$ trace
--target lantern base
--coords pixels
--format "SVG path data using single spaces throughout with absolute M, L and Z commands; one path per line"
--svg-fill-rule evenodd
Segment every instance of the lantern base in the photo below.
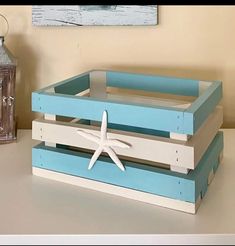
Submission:
M 1 134 L 1 131 L 0 134 L 0 144 L 5 144 L 15 142 L 17 139 L 17 128 L 15 123 L 14 126 L 14 127 L 12 132 L 4 133 Z

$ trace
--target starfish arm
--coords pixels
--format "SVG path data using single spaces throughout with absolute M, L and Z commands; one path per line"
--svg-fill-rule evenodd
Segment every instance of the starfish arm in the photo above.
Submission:
M 104 110 L 102 118 L 101 131 L 101 141 L 105 140 L 107 137 L 107 112 L 105 111 Z
M 100 146 L 94 153 L 90 161 L 88 168 L 90 170 L 94 165 L 101 153 L 102 153 L 103 150 Z
M 89 140 L 94 142 L 99 143 L 100 140 L 99 139 L 96 135 L 89 133 L 86 132 L 82 130 L 77 130 L 77 133 L 81 136 Z
M 110 157 L 117 166 L 123 171 L 125 171 L 125 169 L 123 165 L 112 148 L 108 147 L 104 147 L 105 151 L 109 154 Z
M 119 140 L 115 139 L 107 139 L 105 142 L 106 145 L 116 147 L 125 148 L 129 148 L 132 147 L 128 144 Z

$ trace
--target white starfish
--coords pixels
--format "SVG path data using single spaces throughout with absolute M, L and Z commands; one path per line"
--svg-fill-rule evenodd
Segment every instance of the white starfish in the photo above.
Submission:
M 91 169 L 94 165 L 100 155 L 103 151 L 108 153 L 110 157 L 117 166 L 123 171 L 125 171 L 125 169 L 123 165 L 117 156 L 115 152 L 110 146 L 114 147 L 129 148 L 131 147 L 127 144 L 119 140 L 115 139 L 108 139 L 107 136 L 107 112 L 105 111 L 103 112 L 101 128 L 101 134 L 99 138 L 95 135 L 91 133 L 86 132 L 82 130 L 77 130 L 77 133 L 81 136 L 85 138 L 98 144 L 99 145 L 92 157 L 89 164 L 88 169 Z

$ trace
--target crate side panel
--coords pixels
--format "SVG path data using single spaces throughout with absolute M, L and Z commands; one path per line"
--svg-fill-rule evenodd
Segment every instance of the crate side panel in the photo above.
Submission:
M 190 142 L 195 146 L 195 166 L 199 162 L 201 158 L 206 151 L 208 147 L 212 142 L 214 138 L 218 132 L 223 122 L 223 109 L 221 106 L 217 106 L 215 110 L 209 116 L 206 120 L 201 126 L 194 136 L 192 137 Z
M 88 165 L 91 155 L 83 153 L 73 153 L 73 151 L 58 149 L 44 146 L 40 146 L 33 149 L 33 166 L 72 175 L 99 181 L 150 193 L 170 197 L 174 199 L 182 200 L 191 202 L 195 202 L 194 185 L 194 181 L 187 178 L 183 175 L 158 168 L 122 161 L 127 171 L 123 172 L 106 157 L 99 158 L 94 167 L 90 170 L 88 170 Z
M 215 169 L 214 167 L 218 165 L 218 161 L 219 157 L 220 154 L 223 149 L 223 132 L 219 131 L 208 148 L 206 152 L 202 158 L 201 159 L 198 165 L 194 171 L 188 174 L 190 178 L 194 179 L 195 181 L 196 189 L 195 193 L 198 197 L 202 191 L 205 190 L 205 184 L 207 184 L 208 177 L 211 171 L 211 170 Z
M 88 73 L 87 75 L 81 76 L 83 77 L 78 77 L 72 80 L 67 83 L 62 84 L 54 87 L 55 91 L 55 93 L 66 94 L 70 95 L 74 95 L 83 91 L 90 88 L 89 75 Z
M 51 114 L 97 121 L 101 121 L 103 112 L 106 110 L 108 114 L 108 123 L 112 123 L 145 128 L 156 130 L 181 133 L 184 131 L 183 126 L 183 112 L 181 109 L 177 109 L 165 107 L 150 107 L 137 104 L 130 104 L 120 103 L 88 98 L 80 98 L 75 96 L 63 95 L 56 95 L 48 93 L 33 93 L 32 106 L 33 111 L 37 111 L 43 113 Z
M 199 90 L 199 81 L 195 80 L 179 78 L 159 76 L 140 74 L 124 73 L 107 71 L 107 86 L 119 87 L 123 88 L 143 90 L 149 91 L 153 91 L 165 93 L 182 95 L 189 96 L 198 96 Z
M 197 207 L 197 203 L 192 203 L 174 199 L 156 195 L 149 193 L 144 192 L 131 189 L 113 185 L 93 180 L 91 180 L 75 176 L 65 174 L 36 167 L 33 167 L 32 170 L 34 175 L 45 178 L 81 187 L 107 193 L 113 195 L 115 195 L 138 201 L 147 203 L 177 210 L 193 214 L 195 214 Z
M 85 72 L 81 74 L 74 76 L 58 82 L 54 83 L 51 84 L 47 86 L 42 88 L 35 91 L 33 92 L 39 93 L 44 92 L 50 90 L 55 88 L 53 87 L 55 87 L 69 83 L 74 80 L 80 78 L 84 76 L 89 76 L 89 73 L 92 71 L 87 71 L 89 72 Z
M 161 163 L 193 169 L 194 167 L 194 150 L 193 146 L 187 146 L 178 141 L 168 139 L 160 137 L 156 137 L 133 133 L 128 133 L 121 131 L 113 130 L 109 130 L 106 136 L 110 139 L 117 139 L 130 145 L 130 148 L 113 147 L 114 151 L 119 155 L 124 156 Z M 49 142 L 57 143 L 93 150 L 97 149 L 97 144 L 77 134 L 77 130 L 83 131 L 98 136 L 100 135 L 100 128 L 93 126 L 88 126 L 79 124 L 56 122 L 41 120 L 33 120 L 33 139 Z
M 33 166 L 67 174 L 99 181 L 146 192 L 195 203 L 204 190 L 204 184 L 207 183 L 207 179 L 210 171 L 217 165 L 216 160 L 223 147 L 223 133 L 219 132 L 215 138 L 195 170 L 190 172 L 188 175 L 177 173 L 162 169 L 134 163 L 127 162 L 123 162 L 128 172 L 122 172 L 106 157 L 101 157 L 92 170 L 89 171 L 87 168 L 91 155 L 79 152 L 78 153 L 70 150 L 48 147 L 41 144 L 33 148 Z
M 192 104 L 185 112 L 193 114 L 193 120 L 194 118 L 193 125 L 193 132 L 195 133 L 200 127 L 209 115 L 215 108 L 222 98 L 222 83 L 218 81 L 214 82 L 213 82 L 211 86 L 210 85 L 206 91 L 192 103 Z M 184 126 L 188 124 L 191 124 L 191 121 L 186 121 L 189 119 L 185 118 L 184 122 Z

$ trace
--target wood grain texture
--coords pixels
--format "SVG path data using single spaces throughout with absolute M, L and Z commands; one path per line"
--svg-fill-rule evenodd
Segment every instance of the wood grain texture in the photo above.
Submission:
M 105 25 L 157 25 L 157 5 L 49 5 L 51 6 L 43 5 L 32 5 L 32 21 L 33 25 L 38 26 L 63 26 L 70 25 L 68 26 Z

